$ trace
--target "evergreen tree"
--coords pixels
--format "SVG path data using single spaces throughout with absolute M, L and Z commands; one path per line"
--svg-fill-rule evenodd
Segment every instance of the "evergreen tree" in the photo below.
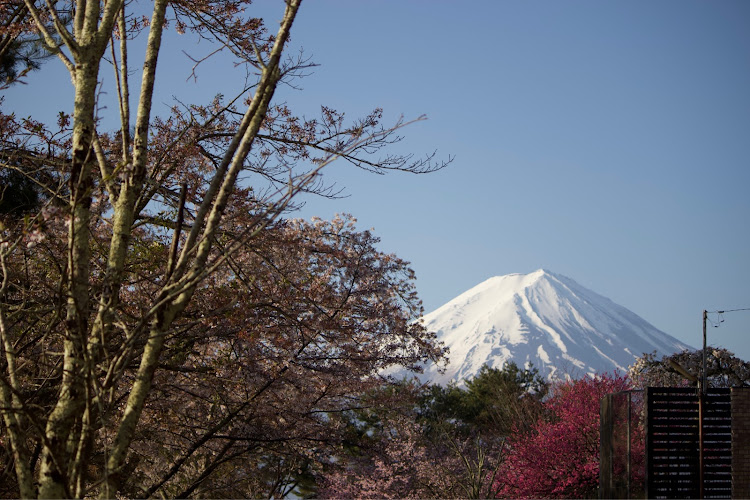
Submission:
M 0 5 L 0 86 L 7 85 L 17 82 L 20 77 L 33 70 L 39 69 L 43 61 L 53 55 L 57 47 L 48 46 L 40 36 L 29 29 L 30 25 L 29 11 L 23 0 L 5 0 Z M 62 22 L 68 24 L 70 18 L 63 13 Z
M 483 366 L 475 377 L 466 381 L 465 389 L 456 385 L 442 386 L 431 386 L 423 401 L 423 416 L 427 429 L 445 429 L 447 424 L 463 434 L 473 434 L 480 433 L 486 436 L 492 435 L 501 437 L 510 434 L 515 427 L 522 426 L 535 419 L 539 412 L 541 399 L 547 394 L 548 384 L 539 374 L 537 369 L 532 366 L 522 369 L 512 361 L 507 363 L 500 369 Z

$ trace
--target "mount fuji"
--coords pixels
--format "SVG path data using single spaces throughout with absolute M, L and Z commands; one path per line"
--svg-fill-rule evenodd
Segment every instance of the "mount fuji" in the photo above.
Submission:
M 437 333 L 438 339 L 450 348 L 449 363 L 445 372 L 440 374 L 436 365 L 427 365 L 420 379 L 440 384 L 452 382 L 460 384 L 477 373 L 483 364 L 499 368 L 507 361 L 515 361 L 519 367 L 531 363 L 548 379 L 576 377 L 589 373 L 623 371 L 640 355 L 656 351 L 660 356 L 692 348 L 656 328 L 629 310 L 563 276 L 542 269 L 528 274 L 513 274 L 491 278 L 460 295 L 423 318 L 426 328 Z

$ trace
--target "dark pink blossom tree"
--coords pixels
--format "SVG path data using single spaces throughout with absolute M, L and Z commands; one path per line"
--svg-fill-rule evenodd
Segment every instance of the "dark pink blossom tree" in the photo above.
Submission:
M 545 404 L 547 412 L 526 432 L 516 432 L 508 441 L 508 454 L 497 477 L 497 488 L 500 498 L 592 498 L 597 496 L 599 477 L 599 415 L 600 401 L 604 395 L 629 389 L 630 385 L 627 377 L 618 375 L 600 375 L 562 383 L 553 387 L 552 396 Z M 642 453 L 642 449 L 636 447 L 636 453 Z

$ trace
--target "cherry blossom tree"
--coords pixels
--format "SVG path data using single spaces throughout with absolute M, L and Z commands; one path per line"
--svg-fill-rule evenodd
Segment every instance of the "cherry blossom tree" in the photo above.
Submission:
M 281 220 L 301 193 L 331 194 L 321 182 L 321 169 L 338 158 L 367 170 L 431 171 L 442 164 L 380 153 L 404 123 L 383 126 L 381 110 L 349 123 L 339 111 L 322 106 L 320 117 L 304 119 L 272 100 L 278 84 L 296 77 L 307 63 L 284 53 L 301 0 L 287 0 L 275 34 L 249 12 L 249 0 L 61 1 L 23 0 L 24 17 L 7 17 L 20 2 L 3 2 L 1 35 L 39 37 L 68 71 L 75 91 L 70 114 L 61 112 L 55 125 L 0 110 L 0 158 L 3 168 L 29 178 L 39 191 L 36 210 L 4 217 L 0 235 L 0 403 L 5 479 L 12 476 L 18 497 L 54 497 L 231 494 L 250 490 L 252 471 L 264 467 L 268 477 L 308 460 L 299 443 L 320 441 L 320 424 L 351 401 L 352 386 L 340 388 L 331 381 L 343 376 L 362 382 L 390 363 L 410 363 L 440 355 L 432 338 L 412 322 L 419 308 L 405 263 L 372 250 L 375 239 L 338 221 L 313 227 Z M 214 42 L 249 74 L 245 92 L 205 103 L 175 106 L 167 116 L 154 117 L 152 110 L 166 26 Z M 130 61 L 136 36 L 145 38 L 139 90 L 129 82 L 135 69 Z M 98 92 L 102 70 L 114 71 L 117 91 L 106 96 Z M 120 129 L 113 132 L 101 129 L 102 110 L 116 110 Z M 288 490 L 288 475 L 279 473 L 272 494 Z
M 694 377 L 699 377 L 701 373 L 703 364 L 703 350 L 692 350 L 663 356 L 658 360 L 656 353 L 648 353 L 637 359 L 629 369 L 629 374 L 631 378 L 638 387 L 654 386 L 658 387 L 683 386 L 690 384 L 690 380 L 678 371 L 677 365 Z M 708 347 L 706 354 L 706 375 L 709 387 L 740 387 L 750 385 L 750 363 L 735 356 L 731 351 L 721 348 Z

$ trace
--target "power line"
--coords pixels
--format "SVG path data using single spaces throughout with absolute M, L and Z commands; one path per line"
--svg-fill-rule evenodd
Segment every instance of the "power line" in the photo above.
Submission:
M 740 311 L 750 311 L 750 308 L 737 308 L 739 309 L 723 310 L 709 311 L 705 311 L 705 314 L 717 314 L 716 323 L 707 317 L 705 318 L 713 327 L 717 328 L 725 321 L 723 317 L 724 313 Z
M 705 311 L 708 313 L 716 313 L 720 314 L 729 312 L 744 311 L 750 311 L 750 307 L 747 308 L 743 308 L 728 310 L 727 310 Z

